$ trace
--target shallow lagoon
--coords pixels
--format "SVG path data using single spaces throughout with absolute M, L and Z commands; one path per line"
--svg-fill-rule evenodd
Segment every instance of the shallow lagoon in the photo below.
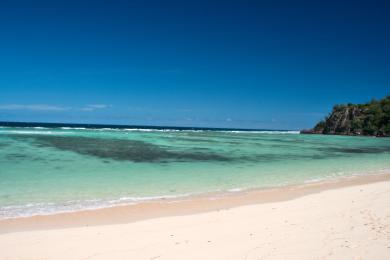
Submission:
M 89 129 L 65 127 L 61 128 L 22 127 L 2 127 L 0 131 L 0 218 L 43 214 L 92 208 L 96 208 L 160 198 L 169 198 L 216 191 L 236 191 L 252 188 L 261 188 L 316 181 L 343 176 L 362 174 L 372 174 L 390 169 L 390 138 L 308 135 L 301 135 L 291 131 L 240 131 L 129 129 Z

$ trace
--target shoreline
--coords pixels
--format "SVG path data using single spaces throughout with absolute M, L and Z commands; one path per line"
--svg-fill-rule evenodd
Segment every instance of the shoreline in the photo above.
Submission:
M 165 217 L 192 215 L 201 213 L 225 210 L 243 206 L 288 201 L 329 190 L 333 190 L 347 187 L 381 182 L 390 181 L 390 172 L 386 171 L 385 173 L 353 176 L 348 176 L 316 182 L 301 184 L 297 184 L 279 187 L 245 190 L 243 191 L 210 193 L 172 199 L 163 199 L 141 202 L 136 204 L 122 205 L 96 209 L 89 209 L 78 211 L 24 217 L 0 219 L 0 234 L 19 232 L 23 231 L 44 230 L 109 225 L 133 223 L 140 221 Z
M 390 181 L 387 174 L 384 178 L 361 178 L 331 185 L 315 187 L 311 185 L 311 191 L 290 188 L 290 191 L 299 191 L 294 200 L 289 192 L 277 192 L 283 197 L 275 197 L 275 192 L 270 192 L 267 199 L 265 195 L 261 196 L 264 200 L 277 200 L 273 202 L 251 204 L 194 214 L 179 215 L 175 204 L 176 215 L 149 219 L 131 223 L 115 223 L 104 225 L 98 225 L 71 227 L 35 230 L 0 234 L 0 259 L 92 259 L 96 260 L 115 259 L 161 260 L 184 259 L 192 260 L 203 259 L 245 260 L 264 259 L 295 259 L 299 260 L 324 259 L 359 259 L 386 260 L 390 258 L 390 207 Z M 107 217 L 114 217 L 113 211 L 106 211 Z M 210 205 L 202 201 L 198 201 L 195 205 Z M 243 197 L 232 196 L 242 203 Z M 58 224 L 63 221 L 63 217 L 57 217 Z M 225 201 L 219 208 L 227 206 Z M 229 205 L 234 205 L 229 197 Z M 188 212 L 188 202 L 184 208 Z M 213 200 L 220 204 L 222 200 Z M 164 203 L 170 205 L 176 203 Z

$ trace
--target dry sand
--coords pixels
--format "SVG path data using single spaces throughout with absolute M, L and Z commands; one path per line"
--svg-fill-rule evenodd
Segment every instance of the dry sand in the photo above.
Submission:
M 128 213 L 141 208 L 121 207 L 105 210 L 12 220 L 0 221 L 0 259 L 184 259 L 376 259 L 390 259 L 390 182 L 387 177 L 382 179 L 353 181 L 354 183 L 314 185 L 302 188 L 255 193 L 258 198 L 253 194 L 230 196 L 215 200 L 199 198 L 196 203 L 209 206 L 195 208 L 191 214 L 177 216 L 166 208 L 176 208 L 176 214 L 184 214 L 180 209 L 196 202 L 192 201 L 177 203 L 165 203 L 166 207 L 160 205 L 157 209 L 165 212 L 159 217 L 128 223 L 123 223 L 127 217 L 132 220 Z M 278 199 L 267 199 L 268 203 L 253 204 L 263 196 L 279 193 Z M 75 218 L 74 228 L 68 221 Z M 85 223 L 97 223 L 95 225 L 85 227 Z M 111 217 L 113 223 L 103 224 Z M 285 196 L 279 194 L 290 194 L 290 201 Z

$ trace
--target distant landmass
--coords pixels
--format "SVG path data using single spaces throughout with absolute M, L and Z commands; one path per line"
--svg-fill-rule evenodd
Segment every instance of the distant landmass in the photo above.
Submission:
M 324 134 L 347 135 L 356 135 L 379 136 L 390 136 L 390 94 L 388 96 L 380 100 L 373 99 L 371 102 L 363 104 L 352 104 L 336 105 L 328 116 L 317 124 L 313 129 L 307 130 L 302 130 L 301 133 L 308 134 Z

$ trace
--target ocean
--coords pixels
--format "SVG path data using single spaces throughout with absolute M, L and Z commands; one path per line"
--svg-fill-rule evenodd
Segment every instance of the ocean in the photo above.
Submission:
M 56 213 L 115 206 L 165 198 L 177 199 L 198 194 L 221 192 L 237 192 L 249 189 L 257 189 L 307 183 L 358 175 L 383 173 L 390 170 L 390 138 L 382 138 L 347 136 L 303 135 L 296 131 L 251 130 L 229 129 L 159 127 L 96 125 L 12 123 L 11 123 L 0 123 L 0 182 L 0 218 L 8 218 Z

